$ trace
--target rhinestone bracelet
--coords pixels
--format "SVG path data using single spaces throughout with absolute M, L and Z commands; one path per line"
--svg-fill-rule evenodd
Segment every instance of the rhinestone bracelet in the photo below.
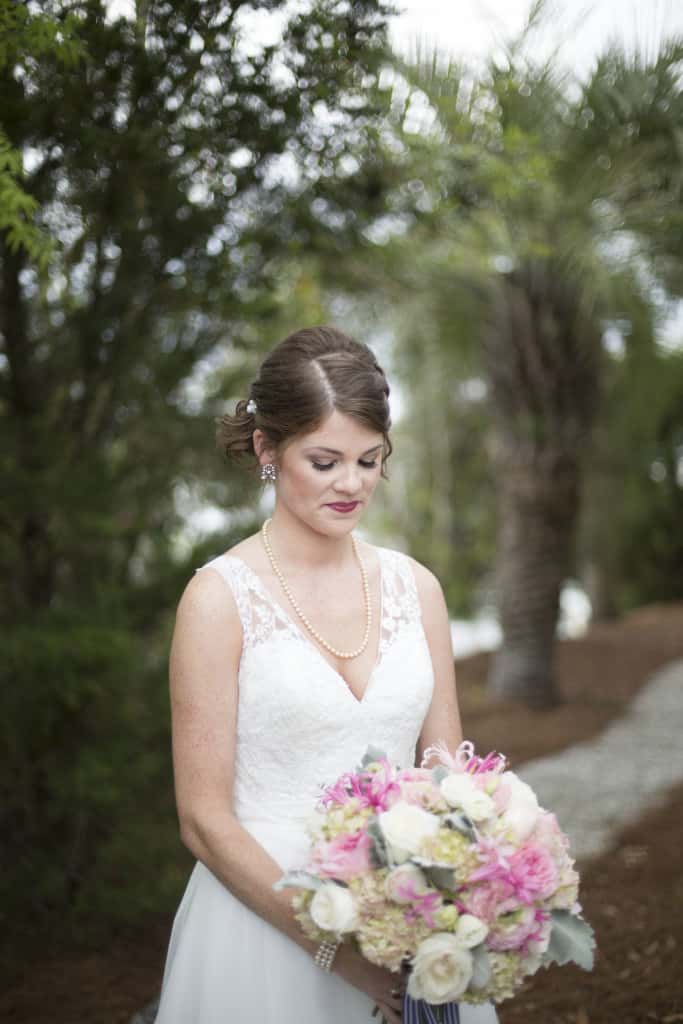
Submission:
M 320 944 L 314 958 L 315 963 L 325 971 L 330 972 L 335 955 L 341 941 L 332 942 L 324 939 Z

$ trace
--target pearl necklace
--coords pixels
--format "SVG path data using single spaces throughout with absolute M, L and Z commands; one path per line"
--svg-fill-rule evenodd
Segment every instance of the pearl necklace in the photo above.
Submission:
M 357 547 L 355 537 L 351 536 L 353 549 L 360 568 L 363 586 L 366 611 L 366 626 L 363 641 L 357 649 L 351 652 L 342 652 L 327 642 L 312 625 L 307 617 L 299 606 L 275 560 L 268 534 L 268 526 L 272 519 L 268 519 L 263 522 L 261 533 L 264 545 L 273 570 L 280 582 L 284 591 L 297 614 L 309 631 L 321 645 L 334 655 L 343 659 L 348 659 L 356 657 L 364 651 L 368 643 L 371 628 L 372 616 L 368 578 L 366 569 Z

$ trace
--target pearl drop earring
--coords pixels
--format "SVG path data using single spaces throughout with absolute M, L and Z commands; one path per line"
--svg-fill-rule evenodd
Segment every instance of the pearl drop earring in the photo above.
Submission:
M 261 480 L 267 482 L 269 481 L 274 482 L 277 477 L 277 471 L 275 465 L 272 463 L 267 463 L 261 465 Z

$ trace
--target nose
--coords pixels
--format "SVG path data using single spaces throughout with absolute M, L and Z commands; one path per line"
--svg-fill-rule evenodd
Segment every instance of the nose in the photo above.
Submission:
M 360 473 L 357 466 L 352 464 L 345 467 L 335 481 L 334 488 L 339 493 L 352 498 L 359 493 L 362 487 L 362 482 Z

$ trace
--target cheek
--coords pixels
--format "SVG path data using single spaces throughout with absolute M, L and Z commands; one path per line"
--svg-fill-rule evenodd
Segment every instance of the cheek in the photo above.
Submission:
M 289 470 L 288 477 L 288 484 L 293 491 L 300 495 L 311 494 L 317 494 L 326 487 L 325 474 L 317 472 L 309 465 L 298 465 Z
M 368 490 L 374 490 L 377 486 L 382 478 L 381 475 L 381 464 L 375 470 L 372 476 L 368 481 Z

